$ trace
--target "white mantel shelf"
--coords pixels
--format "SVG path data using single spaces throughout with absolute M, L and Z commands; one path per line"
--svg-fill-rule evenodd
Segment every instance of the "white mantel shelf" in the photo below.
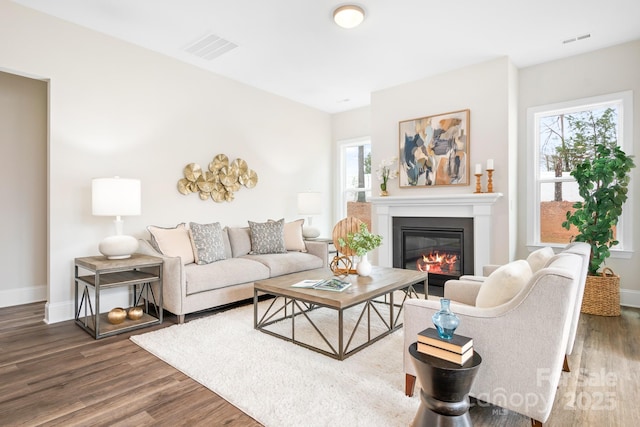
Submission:
M 474 267 L 476 274 L 481 274 L 482 266 L 489 264 L 491 250 L 492 230 L 492 217 L 493 205 L 504 195 L 500 193 L 462 193 L 458 194 L 408 196 L 397 196 L 375 197 L 370 198 L 373 208 L 373 213 L 377 221 L 378 232 L 383 238 L 383 243 L 378 250 L 378 265 L 391 267 L 393 263 L 392 243 L 393 235 L 393 217 L 469 217 L 474 219 Z
M 492 205 L 504 195 L 501 193 L 466 193 L 464 194 L 451 194 L 423 196 L 397 196 L 371 197 L 370 202 L 375 205 L 386 205 L 390 206 L 409 205 L 472 205 L 476 204 L 485 205 Z

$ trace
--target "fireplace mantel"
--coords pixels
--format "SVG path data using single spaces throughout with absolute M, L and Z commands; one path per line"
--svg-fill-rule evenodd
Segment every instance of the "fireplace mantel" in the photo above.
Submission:
M 377 231 L 383 238 L 383 243 L 378 250 L 378 264 L 382 266 L 391 267 L 393 263 L 392 242 L 393 217 L 469 217 L 474 218 L 474 268 L 476 274 L 481 274 L 483 266 L 489 264 L 491 251 L 492 227 L 492 215 L 493 205 L 502 197 L 502 193 L 467 193 L 465 194 L 455 194 L 420 196 L 400 196 L 374 197 L 369 200 L 373 206 L 373 213 L 377 221 Z

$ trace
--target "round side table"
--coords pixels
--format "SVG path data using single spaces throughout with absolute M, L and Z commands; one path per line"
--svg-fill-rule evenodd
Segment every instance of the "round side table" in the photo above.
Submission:
M 447 426 L 473 426 L 468 412 L 470 405 L 468 394 L 482 360 L 481 356 L 476 352 L 463 366 L 435 357 L 424 354 L 417 350 L 417 343 L 412 343 L 409 349 L 421 386 L 420 396 L 421 400 L 420 407 L 410 427 Z

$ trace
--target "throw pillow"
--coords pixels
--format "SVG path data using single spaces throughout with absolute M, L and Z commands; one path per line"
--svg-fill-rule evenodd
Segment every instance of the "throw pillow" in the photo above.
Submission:
M 517 260 L 500 267 L 490 274 L 482 284 L 476 298 L 476 307 L 488 308 L 497 306 L 508 302 L 520 292 L 532 276 L 531 268 L 528 262 L 524 260 Z
M 180 257 L 183 264 L 189 264 L 195 261 L 194 255 L 189 232 L 184 223 L 180 223 L 174 228 L 165 228 L 154 226 L 148 226 L 147 229 L 151 235 L 152 243 L 163 255 L 174 257 Z
M 287 251 L 307 252 L 307 251 L 302 232 L 303 229 L 304 219 L 301 219 L 290 222 L 284 224 L 284 235 L 285 247 Z M 268 220 L 274 222 L 274 220 Z
M 536 273 L 540 269 L 544 267 L 550 259 L 554 256 L 554 250 L 550 247 L 544 247 L 534 251 L 530 253 L 526 260 L 529 264 L 533 273 Z
M 258 254 L 286 253 L 286 249 L 284 239 L 284 219 L 277 221 L 270 221 L 263 223 L 259 223 L 248 221 L 250 229 L 251 243 L 251 254 Z
M 192 240 L 194 249 L 195 262 L 200 265 L 226 259 L 222 228 L 219 222 L 208 224 L 201 224 L 190 222 L 189 226 L 191 231 Z
M 249 254 L 251 251 L 251 235 L 249 227 L 228 227 L 227 232 L 229 239 L 232 257 L 235 258 Z

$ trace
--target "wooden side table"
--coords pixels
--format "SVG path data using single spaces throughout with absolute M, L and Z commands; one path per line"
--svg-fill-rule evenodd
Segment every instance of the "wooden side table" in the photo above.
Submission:
M 482 360 L 481 356 L 476 351 L 471 359 L 461 366 L 442 359 L 424 354 L 417 350 L 417 344 L 413 343 L 408 347 L 421 385 L 420 397 L 421 401 L 418 411 L 411 425 L 413 427 L 444 426 L 473 426 L 468 412 L 470 405 L 468 394 Z
M 163 305 L 162 285 L 163 263 L 162 258 L 138 254 L 134 254 L 128 259 L 109 260 L 104 256 L 75 258 L 75 323 L 96 339 L 156 324 L 163 323 Z M 122 323 L 114 325 L 109 322 L 107 317 L 108 313 L 101 310 L 101 301 L 100 296 L 102 291 L 118 287 L 128 287 L 131 293 L 131 307 L 142 305 L 144 312 L 140 319 L 132 320 L 127 318 Z M 94 295 L 93 302 L 91 296 L 91 287 Z

